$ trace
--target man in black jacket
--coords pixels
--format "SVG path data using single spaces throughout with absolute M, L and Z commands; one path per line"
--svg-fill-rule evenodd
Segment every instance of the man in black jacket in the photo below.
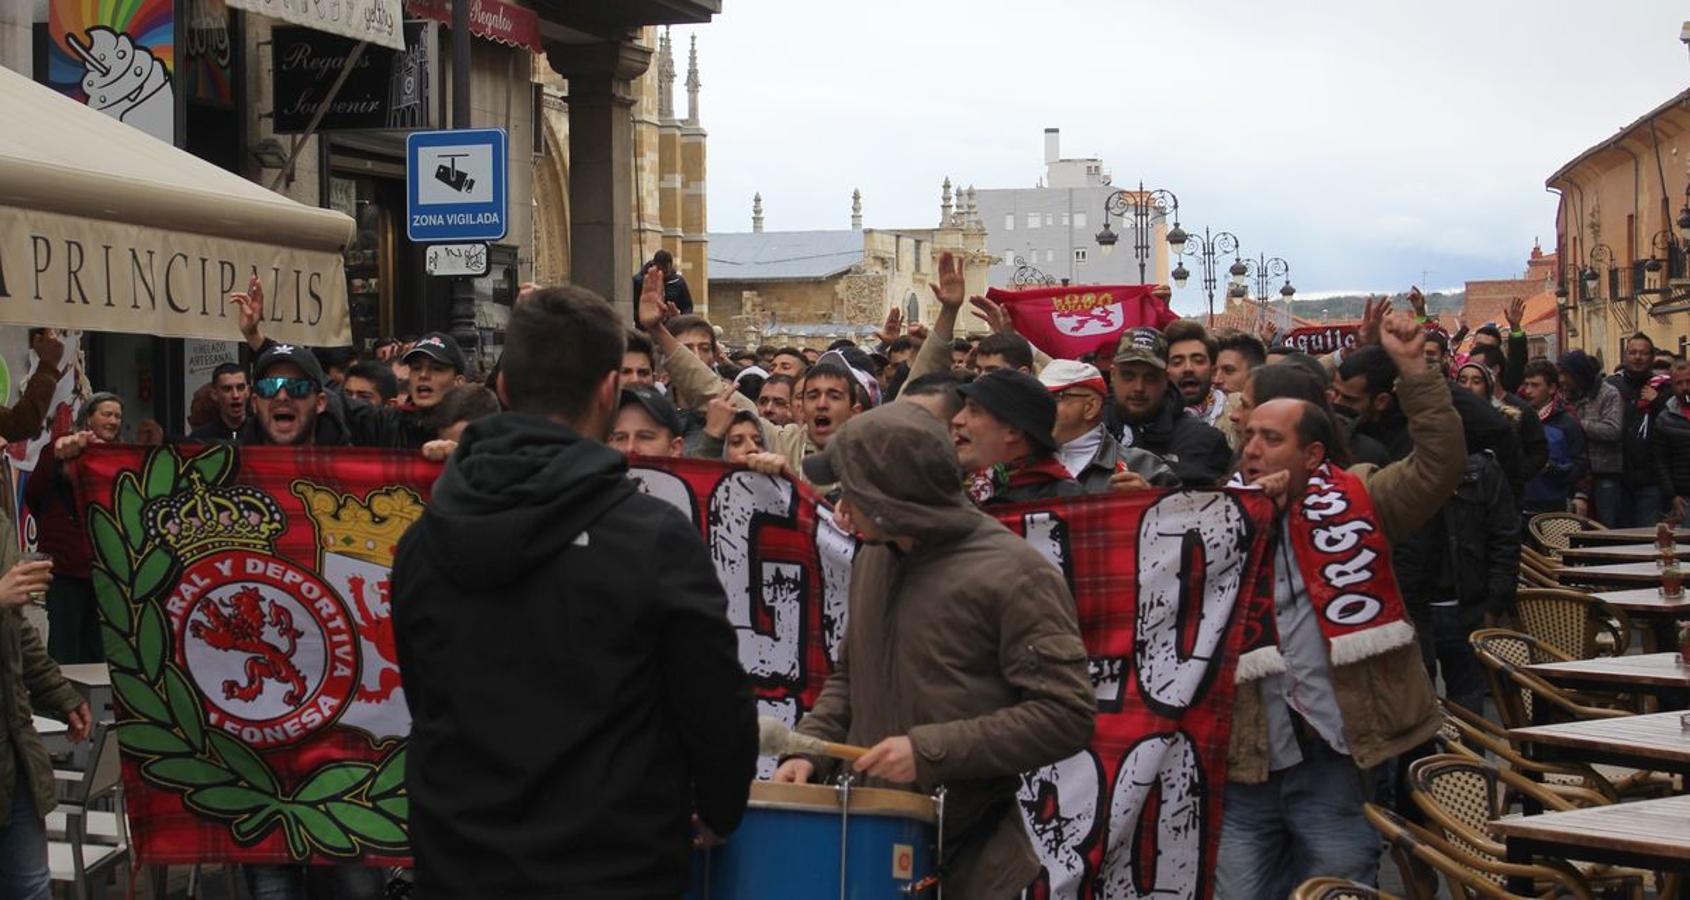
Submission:
M 1655 419 L 1652 437 L 1655 464 L 1663 497 L 1667 498 L 1665 510 L 1679 521 L 1684 521 L 1690 508 L 1690 360 L 1676 359 L 1670 368 L 1671 396 Z
M 1393 462 L 1407 457 L 1414 447 L 1408 424 L 1397 404 L 1394 389 L 1398 373 L 1396 365 L 1381 346 L 1368 345 L 1344 354 L 1333 379 L 1333 402 L 1350 410 L 1356 417 L 1355 433 L 1372 438 L 1384 446 Z
M 250 417 L 250 401 L 251 385 L 245 368 L 237 362 L 219 364 L 213 371 L 211 384 L 217 407 L 217 416 L 189 433 L 186 440 L 191 443 L 207 443 L 238 440 L 240 431 Z
M 1141 327 L 1128 330 L 1122 337 L 1113 360 L 1114 411 L 1119 421 L 1116 437 L 1123 446 L 1140 447 L 1158 455 L 1172 467 L 1183 487 L 1213 487 L 1226 476 L 1231 466 L 1232 452 L 1221 431 L 1186 413 L 1180 392 L 1172 389 L 1167 373 L 1168 347 L 1162 335 L 1154 329 Z
M 998 368 L 959 388 L 964 406 L 951 420 L 950 433 L 968 483 L 969 496 L 980 506 L 1077 495 L 1085 492 L 1056 455 L 1058 445 L 1052 434 L 1057 414 L 1057 402 L 1036 378 L 1017 369 Z
M 1611 527 L 1653 527 L 1664 512 L 1667 498 L 1661 494 L 1650 433 L 1654 418 L 1664 406 L 1667 396 L 1652 385 L 1655 348 L 1651 338 L 1639 331 L 1625 341 L 1622 371 L 1606 379 L 1620 392 L 1624 402 L 1621 435 L 1622 466 L 1621 483 L 1623 498 L 1618 519 Z
M 1478 366 L 1481 370 L 1482 391 L 1469 374 L 1468 382 L 1459 384 L 1489 401 L 1515 428 L 1519 449 L 1518 464 L 1509 484 L 1517 503 L 1522 496 L 1525 484 L 1540 473 L 1548 461 L 1548 440 L 1541 421 L 1535 413 L 1535 408 L 1524 399 L 1504 389 L 1501 381 L 1508 364 L 1499 347 L 1486 345 L 1473 348 L 1463 372 L 1457 372 L 1458 383 L 1467 367 Z
M 497 389 L 509 412 L 478 420 L 468 428 L 437 484 L 427 512 L 399 543 L 393 573 L 395 639 L 412 728 L 406 777 L 419 897 L 636 898 L 679 896 L 688 885 L 691 814 L 705 831 L 723 836 L 738 826 L 758 756 L 756 714 L 720 583 L 696 528 L 672 505 L 637 491 L 619 454 L 602 444 L 616 410 L 623 325 L 607 302 L 583 288 L 543 288 L 513 311 Z

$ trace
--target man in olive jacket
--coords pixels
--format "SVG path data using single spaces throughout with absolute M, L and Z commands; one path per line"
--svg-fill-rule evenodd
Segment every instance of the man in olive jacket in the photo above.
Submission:
M 1390 578 L 1385 543 L 1399 541 L 1435 514 L 1461 481 L 1467 455 L 1461 420 L 1453 408 L 1448 382 L 1424 360 L 1425 333 L 1409 315 L 1398 312 L 1387 321 L 1379 339 L 1398 367 L 1397 400 L 1414 434 L 1414 448 L 1405 459 L 1381 468 L 1364 464 L 1332 477 L 1335 484 L 1359 483 L 1360 496 L 1374 511 L 1342 535 L 1320 534 L 1308 548 L 1292 538 L 1292 515 L 1282 515 L 1273 546 L 1276 646 L 1261 650 L 1263 663 L 1251 666 L 1253 653 L 1240 660 L 1215 896 L 1224 900 L 1282 898 L 1306 876 L 1331 875 L 1368 883 L 1376 878 L 1380 844 L 1363 815 L 1362 804 L 1370 799 L 1365 771 L 1429 740 L 1439 728 L 1439 711 L 1412 627 L 1401 609 L 1398 620 L 1363 634 L 1347 635 L 1342 659 L 1324 621 L 1356 615 L 1355 598 L 1380 606 L 1374 598 L 1355 593 L 1343 595 L 1351 604 L 1318 609 L 1315 592 L 1363 591 L 1376 582 L 1354 580 L 1360 570 L 1381 570 L 1380 584 Z M 1308 494 L 1312 473 L 1327 461 L 1338 426 L 1318 407 L 1301 400 L 1278 399 L 1254 408 L 1245 431 L 1240 475 L 1309 519 L 1341 515 L 1347 502 L 1337 490 Z M 1310 564 L 1323 541 L 1329 554 L 1339 545 L 1356 560 L 1351 566 Z M 1379 550 L 1364 547 L 1372 531 Z
M 1018 896 L 1040 869 L 1014 801 L 1020 774 L 1071 756 L 1086 746 L 1094 730 L 1095 702 L 1073 600 L 1060 573 L 1030 544 L 972 505 L 959 489 L 962 473 L 943 425 L 916 404 L 894 403 L 850 420 L 824 451 L 803 462 L 812 481 L 842 485 L 838 522 L 868 541 L 855 558 L 851 581 L 848 630 L 837 667 L 797 731 L 824 739 L 872 747 L 854 766 L 874 783 L 912 785 L 924 793 L 946 786 L 943 885 L 947 896 L 987 900 Z M 795 757 L 782 763 L 775 781 L 805 781 L 815 772 L 815 761 Z
M 0 731 L 0 866 L 0 895 L 23 898 L 48 898 L 51 882 L 44 818 L 58 803 L 50 754 L 33 726 L 32 715 L 37 712 L 69 723 L 72 742 L 85 740 L 91 727 L 90 709 L 49 656 L 36 629 L 26 621 L 21 611 L 34 595 L 45 591 L 50 581 L 50 562 L 20 562 L 14 527 L 10 514 L 0 515 L 0 565 L 7 573 L 0 577 L 0 696 L 3 700 L 4 729 Z

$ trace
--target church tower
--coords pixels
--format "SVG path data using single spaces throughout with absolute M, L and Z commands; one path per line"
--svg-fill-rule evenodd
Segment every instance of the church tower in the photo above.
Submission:
M 681 252 L 677 257 L 682 273 L 687 279 L 698 312 L 708 315 L 708 299 L 707 182 L 707 133 L 701 124 L 699 98 L 701 83 L 699 75 L 697 37 L 692 35 L 686 81 L 688 100 L 687 117 L 680 127 L 680 180 L 682 185 L 681 208 Z

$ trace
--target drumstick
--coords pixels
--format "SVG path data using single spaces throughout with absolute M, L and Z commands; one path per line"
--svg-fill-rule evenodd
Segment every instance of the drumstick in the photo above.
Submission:
M 759 730 L 759 750 L 762 755 L 774 755 L 805 754 L 823 756 L 853 761 L 866 754 L 869 749 L 852 745 L 829 742 L 794 732 L 784 723 L 772 717 L 760 716 L 758 720 Z

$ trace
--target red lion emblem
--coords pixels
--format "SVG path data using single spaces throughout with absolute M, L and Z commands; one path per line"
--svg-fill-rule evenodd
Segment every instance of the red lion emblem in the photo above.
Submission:
M 304 634 L 294 626 L 291 612 L 274 601 L 269 602 L 267 615 L 265 599 L 256 587 L 244 587 L 228 600 L 215 600 L 201 605 L 210 622 L 192 621 L 189 632 L 215 649 L 253 654 L 245 663 L 246 684 L 230 679 L 223 682 L 224 698 L 251 701 L 261 694 L 267 681 L 275 681 L 289 687 L 283 702 L 295 706 L 303 701 L 307 686 L 305 677 L 292 662 L 297 640 Z M 266 639 L 266 630 L 273 626 L 286 646 L 280 648 Z

